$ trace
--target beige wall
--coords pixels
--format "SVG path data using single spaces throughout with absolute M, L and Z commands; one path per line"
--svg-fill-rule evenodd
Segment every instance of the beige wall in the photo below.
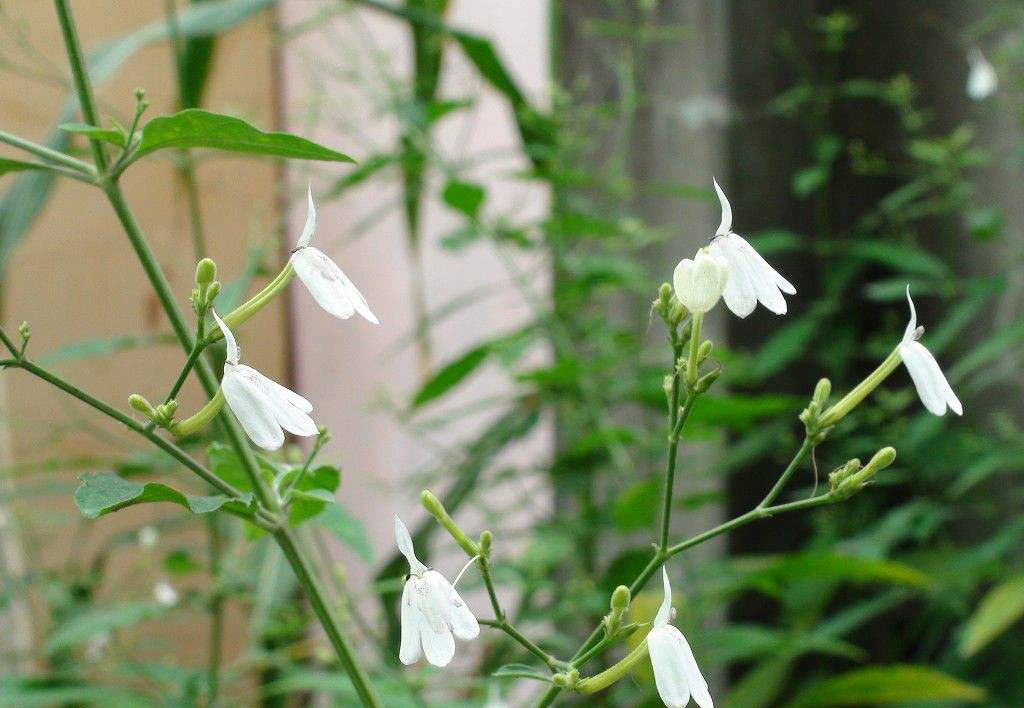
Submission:
M 31 355 L 36 356 L 84 339 L 130 333 L 162 333 L 170 330 L 113 213 L 99 191 L 75 182 L 60 181 L 48 206 L 13 258 L 3 285 L 3 324 L 12 332 L 23 319 L 32 323 Z M 13 456 L 19 462 L 62 455 L 96 455 L 142 447 L 92 412 L 18 371 L 0 374 L 9 394 L 3 412 L 13 438 Z M 223 281 L 237 276 L 250 240 L 271 235 L 276 224 L 274 164 L 217 156 L 198 167 L 208 238 Z M 184 199 L 168 159 L 154 156 L 133 166 L 123 178 L 125 193 L 186 311 L 194 268 Z M 207 107 L 242 114 L 261 127 L 274 125 L 274 61 L 270 13 L 264 13 L 226 37 L 218 50 Z M 62 487 L 36 504 L 28 540 L 35 560 L 74 560 L 83 547 L 94 548 L 114 531 L 174 511 L 164 507 L 141 508 L 98 522 L 84 523 L 70 501 L 78 469 L 57 469 L 50 477 Z M 61 372 L 96 395 L 127 411 L 127 395 L 137 391 L 155 400 L 165 395 L 183 359 L 176 346 L 161 346 L 61 364 Z M 171 112 L 175 106 L 168 46 L 162 42 L 139 52 L 98 91 L 103 114 L 130 115 L 134 87 L 145 87 L 151 104 L 150 116 Z M 0 70 L 0 127 L 42 142 L 66 93 L 58 87 Z M 86 49 L 162 16 L 163 2 L 124 2 L 120 0 L 72 1 Z M 248 360 L 270 376 L 281 377 L 286 367 L 282 305 L 272 307 L 242 330 Z M 32 45 L 61 72 L 67 67 L 52 3 L 32 0 L 3 3 L 6 13 L 25 26 Z M 189 382 L 180 401 L 185 414 L 201 400 L 197 384 Z M 9 187 L 11 176 L 0 178 L 0 190 Z M 121 577 L 129 585 L 118 590 L 131 593 L 131 577 Z M 12 47 L 4 38 L 4 55 Z

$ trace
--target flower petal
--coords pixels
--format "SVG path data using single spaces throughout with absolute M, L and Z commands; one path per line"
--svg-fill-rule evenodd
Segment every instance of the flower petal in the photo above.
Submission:
M 314 247 L 303 247 L 290 258 L 295 271 L 319 305 L 330 314 L 340 319 L 347 319 L 357 312 L 373 324 L 379 324 L 379 321 L 369 308 L 364 297 L 336 263 L 325 254 Z
M 255 371 L 248 367 L 227 363 L 221 384 L 227 404 L 249 438 L 258 446 L 267 450 L 276 450 L 283 444 L 284 434 L 273 412 L 274 407 L 255 376 Z
M 689 683 L 678 645 L 674 638 L 674 634 L 679 634 L 677 629 L 669 625 L 653 628 L 647 635 L 648 649 L 654 674 L 656 687 L 662 700 L 668 708 L 685 708 L 690 698 Z
M 934 356 L 918 341 L 899 344 L 900 355 L 916 387 L 919 397 L 927 410 L 937 416 L 944 415 L 948 405 L 957 415 L 962 415 L 962 405 L 950 386 Z
M 316 227 L 316 212 L 311 191 L 311 186 L 308 186 L 307 193 L 307 218 L 302 232 L 296 244 L 296 248 L 303 248 L 309 245 Z
M 479 635 L 479 623 L 452 585 L 437 571 L 430 570 L 423 574 L 433 597 L 439 604 L 446 615 L 447 620 L 456 637 L 466 641 L 474 639 Z
M 422 618 L 418 625 L 423 652 L 428 662 L 437 667 L 445 667 L 454 656 L 455 642 L 443 606 L 430 587 L 426 579 L 413 576 L 407 583 L 413 585 L 413 601 Z
M 663 602 L 658 611 L 653 623 L 653 627 L 662 627 L 667 625 L 670 621 L 672 601 L 672 591 L 667 573 L 667 569 L 663 566 L 663 575 L 664 597 Z
M 226 361 L 230 364 L 238 364 L 240 359 L 240 353 L 235 338 L 230 330 L 214 309 L 211 306 L 210 310 L 223 335 L 226 346 Z
M 428 569 L 416 557 L 411 537 L 406 526 L 397 515 L 394 516 L 395 528 L 395 535 L 397 547 L 406 558 L 410 565 L 410 572 L 416 575 L 421 575 Z
M 303 408 L 308 406 L 311 410 L 311 404 L 305 399 L 258 372 L 253 370 L 261 385 L 265 394 L 273 407 L 272 411 L 278 423 L 286 430 L 294 434 L 302 436 L 312 436 L 318 433 L 316 424 Z M 303 404 L 301 408 L 294 403 Z
M 709 252 L 724 259 L 729 264 L 729 273 L 723 291 L 723 298 L 728 308 L 739 317 L 744 318 L 751 314 L 757 305 L 757 298 L 753 283 L 753 276 L 746 261 L 736 248 L 732 239 L 733 234 L 726 234 L 715 238 L 709 246 Z
M 732 228 L 732 222 L 733 218 L 731 205 L 723 190 L 721 188 L 716 179 L 713 178 L 713 185 L 720 201 L 722 215 L 720 223 L 715 235 L 723 235 L 729 233 Z
M 902 342 L 905 343 L 915 341 L 914 337 L 917 327 L 917 320 L 916 309 L 910 294 L 910 283 L 906 287 L 906 294 L 910 311 L 910 319 L 903 335 Z
M 420 638 L 420 624 L 423 619 L 413 601 L 413 579 L 409 579 L 405 584 L 402 595 L 401 604 L 401 640 L 399 654 L 400 661 L 407 666 L 416 662 L 422 654 Z

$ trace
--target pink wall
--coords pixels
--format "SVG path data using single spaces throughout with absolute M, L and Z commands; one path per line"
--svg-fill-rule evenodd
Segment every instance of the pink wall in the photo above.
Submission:
M 410 476 L 434 467 L 445 447 L 467 436 L 499 411 L 492 408 L 453 431 L 417 439 L 382 406 L 382 400 L 404 407 L 421 381 L 414 349 L 400 346 L 412 327 L 410 276 L 397 180 L 392 176 L 362 186 L 337 201 L 322 204 L 316 244 L 334 258 L 362 291 L 382 323 L 377 328 L 358 318 L 340 323 L 326 315 L 298 285 L 292 295 L 296 388 L 314 402 L 314 418 L 334 435 L 325 455 L 343 462 L 342 503 L 369 527 L 377 562 L 394 551 L 391 513 L 399 512 L 411 527 L 423 517 L 416 501 L 421 484 L 408 482 Z M 404 26 L 370 11 L 354 10 L 335 15 L 329 24 L 289 40 L 282 53 L 286 129 L 308 135 L 362 159 L 393 146 L 398 126 L 382 107 L 389 86 L 404 86 L 409 73 L 409 40 Z M 492 333 L 514 329 L 530 310 L 512 282 L 504 259 L 487 244 L 452 254 L 440 248 L 437 240 L 460 223 L 444 205 L 432 200 L 425 206 L 423 255 L 429 311 L 479 287 L 492 287 L 496 293 L 444 320 L 432 332 L 435 368 Z M 489 188 L 485 210 L 514 208 L 523 219 L 543 215 L 548 205 L 546 192 L 504 176 L 526 167 L 507 106 L 495 92 L 487 90 L 473 107 L 443 121 L 435 133 L 439 151 L 445 162 L 459 163 L 483 154 L 494 155 L 469 174 Z M 454 24 L 491 37 L 527 92 L 543 101 L 548 77 L 548 5 L 546 0 L 455 0 L 448 19 Z M 449 47 L 441 90 L 442 97 L 463 97 L 481 92 L 480 79 L 453 47 Z M 495 368 L 477 373 L 452 398 L 451 404 L 464 404 L 510 390 L 502 373 Z M 290 0 L 281 3 L 281 23 L 285 30 L 337 4 Z M 322 167 L 310 174 L 293 174 L 292 185 L 296 196 L 308 178 L 321 190 L 352 168 Z M 515 447 L 516 459 L 535 459 L 550 450 L 549 430 Z M 444 571 L 456 569 L 465 560 L 449 540 L 436 564 Z M 546 291 L 546 264 L 518 262 L 516 266 L 532 273 L 540 296 Z M 299 233 L 305 209 L 293 208 L 289 220 L 291 239 Z M 370 570 L 351 563 L 353 586 L 359 588 Z M 432 174 L 432 191 L 436 194 L 444 178 Z M 375 79 L 352 78 L 348 71 Z M 458 516 L 472 524 L 472 513 Z

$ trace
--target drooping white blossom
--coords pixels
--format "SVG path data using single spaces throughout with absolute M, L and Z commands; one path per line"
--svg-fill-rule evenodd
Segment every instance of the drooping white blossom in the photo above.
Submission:
M 667 573 L 663 567 L 664 599 L 646 639 L 658 693 L 668 708 L 684 708 L 692 698 L 700 708 L 714 708 L 707 684 L 702 675 L 687 641 L 679 630 L 669 623 L 672 618 L 672 593 Z
M 452 660 L 455 650 L 455 637 L 468 641 L 476 638 L 479 633 L 479 623 L 455 589 L 439 572 L 429 569 L 416 557 L 408 530 L 396 514 L 395 519 L 395 534 L 397 546 L 409 562 L 410 572 L 404 585 L 401 603 L 401 639 L 399 657 L 403 664 L 411 665 L 423 655 L 433 666 L 444 667 Z
M 673 272 L 673 283 L 676 296 L 683 305 L 692 313 L 706 313 L 717 303 L 723 292 L 729 273 L 729 265 L 723 258 L 710 254 L 703 248 L 698 251 L 694 260 L 682 259 Z
M 167 607 L 173 606 L 178 603 L 179 596 L 177 590 L 169 583 L 165 581 L 158 581 L 154 587 L 154 597 L 158 603 Z
M 918 328 L 916 310 L 910 294 L 909 283 L 906 291 L 911 317 L 899 346 L 899 353 L 914 383 L 921 400 L 927 410 L 937 416 L 944 415 L 948 407 L 958 415 L 963 415 L 962 404 L 952 389 L 933 355 L 918 341 L 923 333 L 923 327 Z
M 969 69 L 965 90 L 969 98 L 976 101 L 981 101 L 992 95 L 998 89 L 998 77 L 995 69 L 979 49 L 973 48 L 968 53 L 967 58 Z
M 732 211 L 730 203 L 715 179 L 714 187 L 721 203 L 722 215 L 721 222 L 708 248 L 710 253 L 725 260 L 729 267 L 729 273 L 723 292 L 723 297 L 728 308 L 739 317 L 744 318 L 753 312 L 758 302 L 775 314 L 786 314 L 787 305 L 782 293 L 793 295 L 797 292 L 794 286 L 765 261 L 745 239 L 732 231 Z
M 312 436 L 318 433 L 317 426 L 308 414 L 312 411 L 312 404 L 300 395 L 266 377 L 251 367 L 239 363 L 240 353 L 233 335 L 221 318 L 210 309 L 224 336 L 227 353 L 221 385 L 228 406 L 251 440 L 258 446 L 267 450 L 276 450 L 285 442 L 283 429 L 300 436 Z
M 309 245 L 316 226 L 316 213 L 310 188 L 307 193 L 308 203 L 307 219 L 302 233 L 292 254 L 290 261 L 296 273 L 320 307 L 332 315 L 343 320 L 348 319 L 357 312 L 367 320 L 374 324 L 380 324 L 362 294 L 334 261 L 321 251 Z

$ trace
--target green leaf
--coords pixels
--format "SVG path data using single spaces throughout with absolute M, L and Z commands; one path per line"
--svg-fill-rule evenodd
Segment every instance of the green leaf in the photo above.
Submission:
M 906 701 L 918 704 L 923 702 L 960 701 L 977 702 L 983 700 L 985 693 L 983 689 L 929 668 L 910 665 L 895 665 L 854 670 L 822 681 L 805 690 L 789 703 L 787 708 L 815 708 L 882 705 Z
M 244 470 L 236 453 L 232 447 L 215 441 L 209 446 L 208 453 L 209 463 L 213 473 L 239 490 L 245 492 L 252 492 L 253 490 L 248 476 Z M 261 455 L 256 455 L 262 473 L 267 482 L 271 484 L 280 472 L 271 462 Z
M 59 126 L 60 130 L 70 133 L 81 135 L 92 138 L 123 148 L 126 144 L 125 135 L 115 129 L 108 129 L 81 123 L 64 123 Z
M 45 366 L 49 366 L 61 362 L 83 358 L 101 357 L 125 350 L 141 348 L 163 344 L 172 344 L 177 345 L 178 341 L 176 337 L 170 334 L 150 335 L 139 335 L 125 334 L 116 336 L 90 339 L 72 343 L 46 353 L 39 358 L 39 363 Z
M 152 705 L 147 696 L 119 687 L 96 685 L 55 685 L 51 683 L 19 682 L 12 685 L 0 685 L 0 708 L 50 708 L 54 706 L 100 706 L 104 708 L 139 708 Z
M 945 278 L 949 276 L 949 267 L 941 260 L 911 243 L 903 241 L 860 240 L 852 243 L 844 250 L 847 255 L 885 265 L 898 273 L 907 273 L 938 278 Z
M 318 518 L 319 523 L 363 559 L 367 564 L 373 561 L 373 552 L 371 543 L 364 525 L 337 504 L 330 504 Z
M 12 172 L 31 170 L 38 170 L 43 171 L 47 170 L 47 165 L 40 163 L 12 159 L 0 158 L 0 175 Z
M 880 582 L 925 589 L 934 584 L 931 577 L 913 567 L 895 560 L 867 559 L 839 553 L 804 552 L 781 557 L 759 574 L 765 579 L 777 582 L 799 581 L 805 579 L 827 582 L 847 582 L 861 584 Z
M 657 479 L 649 479 L 634 483 L 619 494 L 614 503 L 612 510 L 612 518 L 618 529 L 623 532 L 629 532 L 651 525 L 656 515 L 661 492 Z
M 463 380 L 484 362 L 492 349 L 487 343 L 469 350 L 443 367 L 424 383 L 413 399 L 411 407 L 416 408 L 443 395 Z
M 1024 576 L 1016 576 L 994 587 L 983 597 L 975 611 L 968 621 L 963 633 L 960 645 L 960 654 L 966 657 L 974 655 L 1012 625 L 1024 617 Z
M 76 505 L 86 518 L 95 518 L 136 504 L 163 502 L 175 503 L 197 514 L 209 513 L 221 509 L 245 516 L 249 514 L 247 502 L 236 501 L 225 495 L 201 496 L 186 495 L 161 483 L 146 483 L 130 481 L 110 473 L 86 473 L 80 478 L 82 483 L 76 491 L 74 497 Z
M 486 197 L 486 192 L 484 188 L 477 184 L 456 180 L 450 180 L 445 186 L 442 193 L 442 198 L 447 205 L 471 219 L 475 220 Z
M 187 109 L 173 115 L 158 117 L 148 122 L 143 128 L 137 150 L 132 157 L 132 161 L 158 150 L 172 148 L 212 148 L 235 152 L 300 159 L 342 162 L 354 162 L 350 157 L 300 137 L 285 133 L 261 131 L 242 119 L 198 109 Z
M 91 608 L 75 616 L 57 627 L 50 635 L 45 644 L 45 651 L 50 654 L 81 643 L 103 632 L 129 627 L 149 619 L 165 614 L 169 608 L 154 602 L 131 602 L 96 608 Z
M 333 505 L 335 501 L 334 494 L 340 484 L 340 472 L 337 468 L 327 465 L 323 465 L 307 472 L 299 481 L 292 492 L 292 502 L 289 511 L 289 523 L 294 526 L 318 515 L 329 505 Z
M 527 678 L 545 682 L 552 683 L 552 679 L 551 675 L 531 666 L 524 664 L 507 664 L 500 667 L 492 673 L 492 676 L 498 678 Z

